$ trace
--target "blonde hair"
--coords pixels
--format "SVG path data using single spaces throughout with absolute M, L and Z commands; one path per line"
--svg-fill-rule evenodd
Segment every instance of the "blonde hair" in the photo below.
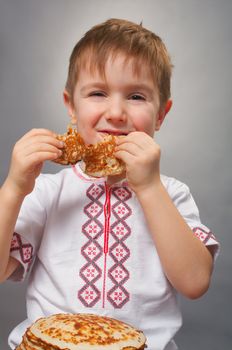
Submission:
M 88 69 L 92 72 L 97 70 L 104 76 L 106 63 L 109 57 L 114 58 L 119 54 L 123 54 L 126 61 L 133 58 L 133 67 L 135 74 L 139 74 L 141 65 L 146 65 L 151 73 L 154 81 L 159 91 L 160 103 L 161 109 L 170 97 L 170 85 L 172 66 L 170 58 L 166 48 L 160 37 L 140 25 L 125 20 L 117 19 L 109 19 L 107 21 L 95 26 L 89 30 L 75 46 L 70 57 L 68 75 L 66 85 L 66 89 L 70 96 L 72 103 L 74 89 L 81 69 Z

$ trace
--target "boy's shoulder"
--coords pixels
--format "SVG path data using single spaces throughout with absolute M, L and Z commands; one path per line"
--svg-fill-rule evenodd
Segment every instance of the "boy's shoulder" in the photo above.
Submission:
M 178 192 L 182 192 L 189 193 L 190 191 L 188 186 L 184 183 L 177 179 L 176 178 L 167 176 L 162 174 L 161 176 L 161 180 L 168 193 L 172 196 L 176 193 Z
M 36 180 L 36 188 L 49 188 L 52 190 L 57 189 L 72 181 L 74 177 L 72 168 L 65 168 L 55 173 L 41 173 Z
M 45 181 L 51 181 L 55 182 L 59 181 L 63 178 L 69 176 L 71 176 L 73 173 L 73 171 L 71 167 L 65 167 L 60 170 L 54 173 L 41 173 L 38 178 L 39 179 Z

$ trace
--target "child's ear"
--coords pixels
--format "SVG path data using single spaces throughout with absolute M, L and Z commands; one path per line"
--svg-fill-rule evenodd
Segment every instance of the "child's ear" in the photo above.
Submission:
M 64 103 L 66 107 L 71 120 L 71 124 L 76 124 L 77 120 L 75 113 L 75 111 L 70 94 L 66 91 L 68 90 L 64 90 L 63 95 L 63 97 Z
M 172 106 L 172 101 L 170 98 L 166 103 L 164 107 L 165 108 L 163 108 L 159 111 L 158 116 L 156 123 L 156 129 L 154 130 L 158 131 L 160 128 L 167 114 L 170 110 Z

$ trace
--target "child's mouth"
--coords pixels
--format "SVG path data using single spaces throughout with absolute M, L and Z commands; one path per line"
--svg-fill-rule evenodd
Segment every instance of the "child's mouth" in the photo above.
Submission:
M 103 138 L 107 136 L 107 135 L 120 136 L 124 136 L 128 135 L 129 132 L 118 130 L 101 130 L 99 133 Z

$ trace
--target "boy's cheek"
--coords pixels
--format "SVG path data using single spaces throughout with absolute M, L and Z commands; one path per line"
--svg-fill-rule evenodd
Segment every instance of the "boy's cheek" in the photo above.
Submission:
M 153 120 L 150 118 L 149 119 L 145 117 L 141 116 L 139 121 L 136 123 L 134 123 L 134 124 L 136 131 L 139 131 L 144 132 L 149 135 L 152 136 L 154 135 L 155 129 L 155 121 L 151 121 Z

